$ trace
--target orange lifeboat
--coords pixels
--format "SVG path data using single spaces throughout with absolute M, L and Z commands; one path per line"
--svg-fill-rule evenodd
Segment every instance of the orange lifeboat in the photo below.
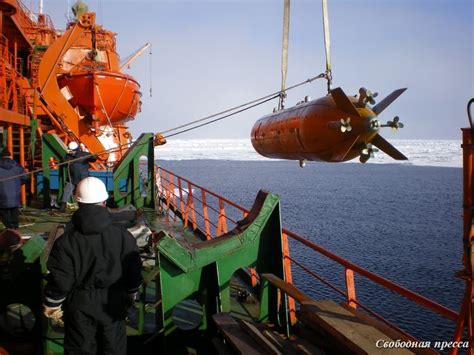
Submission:
M 141 94 L 139 90 L 140 86 L 136 80 L 129 75 L 117 72 L 107 71 L 92 71 L 90 72 L 74 72 L 63 75 L 58 78 L 58 82 L 63 94 L 67 96 L 72 106 L 78 108 L 80 114 L 89 116 L 100 125 L 115 125 L 134 119 L 140 108 L 140 103 Z

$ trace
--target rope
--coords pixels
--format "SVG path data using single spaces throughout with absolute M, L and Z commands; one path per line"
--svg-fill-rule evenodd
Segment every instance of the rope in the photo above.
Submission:
M 165 133 L 173 131 L 213 118 L 222 114 L 230 113 L 226 115 L 215 119 L 211 121 L 164 136 L 164 138 L 167 138 L 193 130 L 232 116 L 277 98 L 281 96 L 281 91 L 276 91 L 276 92 L 248 102 L 209 116 L 199 119 L 190 122 L 162 132 Z M 130 146 L 130 143 L 125 143 L 112 148 L 106 149 L 105 150 L 83 156 L 79 158 L 75 158 L 67 161 L 57 163 L 56 166 L 61 166 L 85 159 L 86 157 L 98 156 L 105 153 L 111 153 L 120 151 L 124 146 Z M 306 84 L 310 83 L 318 79 L 327 78 L 326 74 L 322 73 L 285 89 L 285 92 Z M 40 168 L 20 174 L 0 179 L 1 182 L 16 178 L 30 175 L 44 171 L 46 169 Z M 133 146 L 137 147 L 143 145 L 149 144 L 149 142 L 144 142 Z M 229 113 L 234 110 L 236 112 Z
M 247 110 L 272 100 L 281 96 L 279 94 L 268 98 L 265 100 L 256 103 L 250 106 L 243 108 L 239 110 L 218 118 L 205 123 L 203 123 L 193 127 L 179 131 L 175 133 L 164 136 L 164 138 L 167 138 L 180 134 L 196 129 L 221 120 L 229 117 Z
M 327 4 L 327 0 L 322 0 L 323 23 L 324 41 L 325 45 L 326 63 L 326 70 L 327 84 L 328 94 L 331 90 L 332 78 L 332 70 L 330 58 L 330 43 L 329 22 L 328 9 Z
M 287 73 L 288 63 L 288 55 L 289 33 L 290 7 L 290 0 L 284 0 L 284 5 L 283 28 L 282 48 L 281 59 L 281 93 L 279 103 L 279 108 L 280 110 L 284 108 L 284 103 L 286 96 L 284 93 L 285 91 Z
M 95 87 L 99 98 L 100 103 L 102 107 L 102 111 L 103 111 L 109 124 L 112 129 L 113 127 L 112 123 L 111 121 L 104 104 L 102 98 L 99 87 L 98 83 L 95 83 Z
M 98 83 L 95 83 L 95 87 L 99 98 L 100 103 L 102 107 L 102 111 L 103 111 L 105 115 L 110 127 L 115 133 L 118 139 L 121 139 L 119 129 L 114 127 L 108 114 L 105 106 L 103 102 Z M 122 97 L 123 92 L 125 89 L 128 83 L 128 79 L 127 77 L 125 84 L 125 86 L 119 99 Z M 117 101 L 116 105 L 115 105 L 113 110 L 112 113 L 115 111 L 115 107 L 118 105 L 119 101 Z M 103 130 L 101 131 L 105 132 L 107 131 Z

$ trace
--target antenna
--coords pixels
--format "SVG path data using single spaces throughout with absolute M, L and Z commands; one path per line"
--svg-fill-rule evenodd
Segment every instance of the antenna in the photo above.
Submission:
M 39 14 L 43 14 L 43 0 L 39 0 Z

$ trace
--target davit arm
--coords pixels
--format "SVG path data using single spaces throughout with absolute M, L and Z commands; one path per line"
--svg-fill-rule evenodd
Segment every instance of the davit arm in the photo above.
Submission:
M 99 157 L 102 161 L 107 159 L 109 153 L 102 153 L 105 149 L 93 130 L 91 130 L 91 126 L 77 113 L 61 92 L 56 77 L 58 73 L 58 63 L 64 55 L 74 44 L 86 30 L 91 28 L 95 23 L 95 13 L 85 13 L 79 17 L 79 20 L 72 26 L 46 50 L 43 56 L 39 67 L 38 78 L 39 91 L 44 102 L 47 107 L 51 112 L 61 123 L 65 132 L 69 135 L 74 137 L 88 148 L 91 153 L 101 153 Z

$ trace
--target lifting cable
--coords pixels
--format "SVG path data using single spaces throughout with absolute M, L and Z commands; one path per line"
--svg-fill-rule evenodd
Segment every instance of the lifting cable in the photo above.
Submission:
M 223 116 L 212 120 L 211 121 L 200 124 L 193 127 L 182 130 L 175 133 L 164 136 L 163 138 L 167 138 L 180 134 L 190 131 L 221 120 L 242 112 L 272 100 L 276 98 L 281 98 L 281 94 L 276 94 L 262 101 L 260 101 L 249 106 L 242 108 L 241 109 Z
M 290 8 L 290 0 L 284 0 L 284 5 L 283 28 L 282 48 L 281 59 L 281 87 L 278 110 L 284 109 L 284 103 L 286 96 L 285 88 L 286 84 L 287 71 L 288 63 L 288 54 L 289 32 Z
M 152 96 L 152 79 L 153 75 L 152 70 L 152 44 L 150 44 L 149 51 L 149 76 L 150 80 L 149 81 L 149 91 L 150 99 Z
M 323 23 L 324 41 L 325 46 L 326 62 L 326 68 L 327 86 L 328 94 L 331 90 L 332 78 L 332 70 L 330 58 L 330 43 L 329 22 L 328 9 L 327 4 L 327 0 L 322 0 Z
M 277 91 L 262 97 L 234 107 L 206 117 L 192 121 L 188 123 L 160 132 L 161 134 L 179 130 L 180 129 L 199 123 L 201 123 L 195 126 L 181 130 L 177 132 L 163 136 L 163 138 L 167 138 L 178 135 L 224 119 L 230 117 L 247 110 L 277 98 L 281 97 L 282 93 L 281 91 Z M 117 152 L 123 150 L 123 147 L 130 147 L 134 143 L 124 143 L 112 148 L 107 149 L 99 152 L 93 153 L 80 157 L 57 163 L 54 165 L 57 167 L 78 161 L 83 160 L 88 157 L 97 156 L 102 155 L 100 154 Z M 285 89 L 285 92 L 291 90 L 319 79 L 327 78 L 326 73 L 322 73 Z M 30 175 L 44 171 L 44 168 L 40 168 L 20 174 L 0 179 L 1 182 L 16 178 Z M 134 146 L 137 147 L 137 146 L 149 144 L 149 142 L 145 142 Z M 208 122 L 202 123 L 201 122 L 208 120 L 215 117 L 218 117 Z
M 280 90 L 251 101 L 245 103 L 223 111 L 219 112 L 203 118 L 195 120 L 185 124 L 160 132 L 162 134 L 168 133 L 194 124 L 202 122 L 221 115 L 226 114 L 233 111 L 238 110 L 247 106 L 253 105 L 260 102 L 266 102 L 270 98 L 274 98 L 274 96 L 279 97 L 283 94 Z M 308 79 L 304 81 L 289 87 L 284 90 L 284 93 L 291 90 L 303 85 L 310 83 L 317 79 L 327 78 L 325 72 L 318 75 Z M 169 137 L 169 135 L 164 137 L 164 138 Z
M 467 112 L 470 125 L 471 130 L 474 130 L 474 125 L 471 114 L 471 106 L 474 102 L 474 98 L 471 98 L 468 103 L 467 108 Z

